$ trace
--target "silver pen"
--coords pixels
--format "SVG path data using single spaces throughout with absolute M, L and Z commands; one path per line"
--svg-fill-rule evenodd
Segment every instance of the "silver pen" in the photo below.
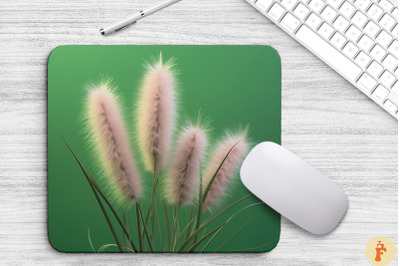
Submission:
M 134 15 L 129 17 L 122 21 L 114 24 L 106 28 L 102 29 L 100 29 L 100 33 L 103 35 L 107 35 L 113 33 L 122 29 L 132 24 L 145 17 L 165 8 L 182 0 L 167 0 L 165 1 L 145 10 L 142 10 L 138 12 L 138 13 Z

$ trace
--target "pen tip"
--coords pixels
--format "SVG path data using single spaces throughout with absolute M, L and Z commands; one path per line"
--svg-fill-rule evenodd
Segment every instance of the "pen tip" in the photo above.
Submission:
M 105 35 L 105 33 L 104 29 L 100 29 L 100 31 L 101 35 Z

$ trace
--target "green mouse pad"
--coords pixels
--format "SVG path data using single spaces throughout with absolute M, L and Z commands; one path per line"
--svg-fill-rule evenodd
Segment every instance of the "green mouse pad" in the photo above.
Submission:
M 273 48 L 266 46 L 61 46 L 52 51 L 48 64 L 48 232 L 51 245 L 58 251 L 69 252 L 268 252 L 278 244 L 280 233 L 280 215 L 251 194 L 240 181 L 239 170 L 243 159 L 254 145 L 263 141 L 281 142 L 281 64 L 279 55 Z

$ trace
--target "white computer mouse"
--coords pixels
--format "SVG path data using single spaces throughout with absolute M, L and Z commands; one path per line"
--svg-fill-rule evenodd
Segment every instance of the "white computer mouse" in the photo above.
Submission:
M 345 214 L 347 207 L 347 198 L 343 190 L 328 178 L 296 155 L 279 145 L 272 142 L 264 142 L 257 145 L 253 148 L 245 159 L 241 167 L 240 172 L 241 179 L 244 185 L 256 196 L 276 211 L 307 231 L 316 234 L 326 234 L 335 228 Z

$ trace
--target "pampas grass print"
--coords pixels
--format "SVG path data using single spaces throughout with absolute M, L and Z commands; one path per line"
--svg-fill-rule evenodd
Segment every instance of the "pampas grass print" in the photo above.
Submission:
M 204 200 L 203 207 L 205 210 L 209 210 L 220 201 L 235 172 L 246 154 L 248 149 L 247 136 L 247 130 L 246 130 L 237 134 L 227 133 L 225 138 L 218 143 L 203 176 L 203 192 L 206 192 L 208 186 L 210 185 L 208 192 Z M 209 184 L 214 176 L 214 179 L 211 185 Z M 219 171 L 216 170 L 220 167 Z
M 142 82 L 136 115 L 137 119 L 137 128 L 138 138 L 145 166 L 148 171 L 157 171 L 163 168 L 166 164 L 174 127 L 176 107 L 175 104 L 175 75 L 173 69 L 173 60 L 171 59 L 164 63 L 161 54 L 159 60 L 154 64 L 147 64 L 147 72 Z
M 176 150 L 173 157 L 167 181 L 167 198 L 169 202 L 173 204 L 186 205 L 190 204 L 195 193 L 195 189 L 199 182 L 200 169 L 205 153 L 208 142 L 205 131 L 198 125 L 189 125 L 184 127 L 178 138 L 176 146 Z
M 106 81 L 99 84 L 91 86 L 90 88 L 87 106 L 88 106 L 87 114 L 90 127 L 90 135 L 99 154 L 102 164 L 100 165 L 110 178 L 106 179 L 114 190 L 113 195 L 121 201 L 125 199 L 129 199 L 135 202 L 139 199 L 142 190 L 140 178 L 139 174 L 137 170 L 126 129 L 123 120 L 118 102 L 112 90 L 110 83 Z
M 203 163 L 210 142 L 203 125 L 199 122 L 193 124 L 186 122 L 180 131 L 176 133 L 175 147 L 171 149 L 175 129 L 176 111 L 176 77 L 171 60 L 165 62 L 161 55 L 157 62 L 148 65 L 140 89 L 140 94 L 135 103 L 135 122 L 138 144 L 144 167 L 148 172 L 142 173 L 146 180 L 152 180 L 152 191 L 141 198 L 142 190 L 142 180 L 135 161 L 136 150 L 132 150 L 119 103 L 117 99 L 117 91 L 109 81 L 90 86 L 87 101 L 86 115 L 90 131 L 89 138 L 95 148 L 95 153 L 100 159 L 99 169 L 106 173 L 106 180 L 111 188 L 111 196 L 118 199 L 120 203 L 130 201 L 135 205 L 136 212 L 135 225 L 137 230 L 130 231 L 129 218 L 132 204 L 121 204 L 114 206 L 75 156 L 88 181 L 117 243 L 104 245 L 100 251 L 110 246 L 117 246 L 121 252 L 131 251 L 138 252 L 168 251 L 173 252 L 192 252 L 200 247 L 203 253 L 222 228 L 235 216 L 250 205 L 235 212 L 228 220 L 216 227 L 212 224 L 219 217 L 249 197 L 248 195 L 238 200 L 221 210 L 217 206 L 224 194 L 229 193 L 229 188 L 240 164 L 248 149 L 247 129 L 236 134 L 229 133 L 216 144 L 210 143 L 212 153 L 208 155 L 208 164 Z M 99 195 L 105 201 L 121 227 L 124 241 L 120 241 L 112 222 L 102 204 Z M 163 239 L 157 205 L 162 200 L 165 216 L 165 232 L 168 240 Z M 186 226 L 179 225 L 179 217 L 187 213 L 178 211 L 188 206 L 191 208 Z M 160 180 L 165 186 L 166 197 L 157 197 L 157 186 Z M 147 212 L 142 212 L 141 201 L 145 199 Z M 237 232 L 237 230 L 224 244 L 230 241 Z M 117 210 L 124 215 L 122 220 Z M 168 212 L 173 208 L 173 216 Z M 203 242 L 211 237 L 206 244 Z M 213 213 L 206 213 L 209 209 Z M 206 216 L 203 222 L 202 215 Z M 159 237 L 160 244 L 156 243 Z M 213 229 L 208 229 L 211 224 Z

